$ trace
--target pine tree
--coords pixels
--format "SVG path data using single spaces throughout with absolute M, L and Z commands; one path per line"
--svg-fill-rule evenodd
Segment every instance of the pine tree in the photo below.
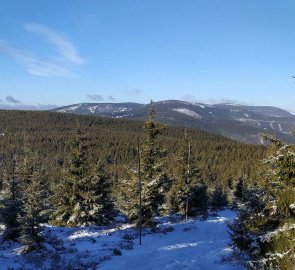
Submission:
M 3 188 L 1 192 L 0 207 L 0 221 L 5 227 L 3 235 L 4 240 L 17 240 L 20 234 L 20 223 L 18 217 L 22 212 L 23 207 L 21 198 L 21 184 L 16 172 L 17 171 L 17 167 L 16 152 L 14 152 L 11 167 L 11 171 L 6 173 L 4 179 Z
M 189 216 L 199 214 L 203 215 L 207 213 L 207 188 L 203 179 L 201 173 L 199 169 L 196 165 L 197 163 L 192 150 L 190 142 L 187 135 L 185 133 L 184 141 L 175 161 L 176 161 L 175 168 L 175 173 L 171 188 L 167 194 L 166 199 L 166 208 L 169 213 L 178 213 L 182 215 Z
M 105 172 L 103 165 L 99 163 L 97 166 L 89 176 L 81 179 L 79 183 L 81 194 L 81 200 L 75 208 L 75 213 L 70 220 L 71 223 L 86 225 L 96 224 L 101 225 L 109 224 L 113 217 L 114 216 L 113 203 L 110 196 L 110 181 Z
M 97 166 L 97 168 L 91 168 L 88 159 L 89 146 L 87 143 L 87 139 L 80 129 L 75 133 L 73 141 L 70 142 L 66 165 L 64 169 L 64 173 L 59 185 L 57 185 L 54 191 L 53 203 L 55 207 L 55 211 L 52 222 L 55 224 L 66 226 L 85 226 L 93 224 L 101 225 L 109 223 L 113 216 L 113 205 L 110 196 L 110 182 L 105 173 L 102 165 Z
M 164 201 L 164 194 L 168 184 L 169 180 L 164 168 L 163 161 L 164 151 L 156 144 L 157 137 L 161 134 L 163 127 L 154 121 L 155 115 L 153 102 L 151 102 L 149 117 L 145 124 L 146 139 L 142 147 L 141 156 L 141 179 L 142 187 L 141 185 L 142 195 L 142 225 L 153 226 L 152 218 L 159 213 Z M 118 197 L 118 205 L 121 211 L 131 220 L 138 220 L 138 206 L 139 202 L 138 183 L 138 171 L 136 170 L 129 169 L 127 179 L 123 180 Z
M 246 187 L 245 186 L 245 181 L 243 177 L 240 177 L 236 185 L 236 186 L 234 194 L 235 198 L 242 202 L 244 202 L 244 195 Z
M 139 224 L 139 198 L 138 171 L 130 168 L 128 168 L 124 179 L 120 180 L 120 184 L 117 186 L 116 195 L 115 194 L 116 199 L 116 203 L 118 208 L 122 213 L 126 215 L 129 221 L 136 221 L 138 226 Z
M 157 136 L 161 134 L 163 127 L 159 124 L 154 121 L 155 115 L 154 105 L 152 101 L 151 103 L 149 117 L 145 124 L 145 129 L 147 136 L 146 140 L 142 147 L 141 159 L 142 163 L 141 173 L 142 183 L 142 214 L 143 224 L 147 224 L 151 223 L 151 218 L 160 213 L 159 212 L 160 207 L 164 202 L 164 194 L 165 186 L 168 180 L 163 164 L 163 151 L 156 143 Z
M 39 223 L 46 222 L 48 217 L 47 212 L 49 207 L 48 202 L 49 193 L 48 180 L 46 177 L 45 173 L 38 161 L 38 156 L 31 152 L 31 139 L 26 135 L 24 142 L 24 155 L 19 167 L 18 175 L 22 183 L 21 188 L 23 196 L 22 197 L 23 210 L 18 219 L 21 225 L 20 240 L 22 244 L 26 245 L 26 253 L 34 249 L 38 249 L 42 247 L 43 238 L 41 234 L 42 229 Z
M 261 213 L 265 206 L 265 205 L 261 198 L 265 195 L 265 190 L 262 188 L 256 186 L 252 187 L 245 188 L 243 193 L 244 203 L 239 205 L 239 212 L 238 216 L 232 224 L 228 224 L 231 231 L 231 237 L 233 241 L 238 248 L 240 250 L 248 256 L 251 257 L 251 254 L 257 253 L 257 245 L 254 243 L 252 230 L 257 232 L 256 229 L 257 229 L 255 223 L 259 220 L 256 218 L 258 217 L 260 221 L 262 218 L 258 216 L 253 218 L 256 213 Z
M 228 203 L 226 193 L 222 190 L 221 186 L 217 186 L 214 190 L 213 195 L 212 193 L 212 197 L 211 206 L 213 211 L 217 212 L 217 210 L 224 208 Z
M 233 239 L 238 247 L 246 253 L 250 258 L 249 269 L 279 269 L 286 270 L 295 268 L 295 235 L 294 231 L 295 221 L 295 145 L 287 145 L 274 138 L 270 138 L 272 145 L 270 148 L 270 156 L 264 160 L 264 164 L 261 175 L 260 193 L 255 194 L 256 201 L 247 199 L 246 207 L 241 210 L 238 218 L 233 226 Z
M 48 183 L 42 172 L 36 167 L 34 167 L 34 170 L 30 176 L 30 180 L 26 183 L 24 185 L 22 189 L 24 193 L 23 198 L 23 205 L 24 205 L 22 214 L 19 217 L 19 221 L 21 224 L 21 231 L 20 240 L 23 244 L 27 246 L 27 251 L 30 251 L 34 249 L 38 249 L 42 247 L 43 238 L 41 235 L 42 228 L 40 227 L 40 223 L 46 221 L 46 212 L 48 205 L 45 204 L 46 200 L 48 196 Z

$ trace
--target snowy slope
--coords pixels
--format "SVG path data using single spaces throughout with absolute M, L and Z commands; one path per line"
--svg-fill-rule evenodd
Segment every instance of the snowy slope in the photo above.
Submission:
M 292 131 L 295 124 L 295 116 L 288 112 L 279 108 L 267 106 L 249 106 L 234 104 L 218 104 L 212 105 L 208 104 L 194 103 L 177 100 L 166 100 L 155 102 L 156 120 L 162 123 L 170 125 L 187 127 L 200 129 L 236 140 L 249 143 L 261 143 L 261 133 L 275 134 L 285 142 L 295 143 L 295 139 L 292 135 Z M 78 114 L 103 116 L 115 118 L 124 118 L 134 120 L 145 120 L 149 112 L 149 104 L 129 103 L 81 103 L 53 109 L 52 111 L 57 112 Z
M 124 252 L 122 257 L 115 257 L 111 260 L 102 263 L 100 269 L 105 270 L 127 270 L 131 269 L 144 270 L 161 270 L 165 269 L 178 270 L 184 269 L 201 270 L 212 270 L 216 269 L 225 270 L 237 270 L 244 269 L 242 265 L 234 265 L 229 263 L 221 263 L 222 258 L 229 258 L 232 254 L 232 250 L 229 245 L 230 240 L 229 237 L 226 222 L 232 219 L 236 215 L 232 212 L 227 210 L 219 212 L 219 216 L 215 217 L 211 217 L 204 221 L 196 220 L 174 224 L 163 224 L 162 227 L 168 226 L 173 227 L 174 231 L 170 232 L 165 235 L 161 234 L 156 234 L 148 235 L 143 238 L 143 245 L 139 246 L 136 242 L 134 249 Z
M 193 220 L 186 222 L 172 223 L 168 217 L 159 219 L 159 232 L 153 233 L 149 230 L 144 230 L 143 245 L 138 245 L 137 231 L 132 225 L 124 224 L 118 227 L 109 228 L 97 227 L 68 228 L 47 226 L 44 233 L 46 239 L 45 248 L 42 252 L 34 252 L 28 255 L 20 255 L 21 246 L 17 244 L 8 242 L 0 243 L 0 269 L 7 269 L 11 266 L 15 269 L 77 269 L 128 270 L 135 269 L 139 270 L 176 269 L 212 270 L 216 269 L 225 270 L 243 270 L 243 265 L 231 264 L 230 260 L 223 262 L 223 258 L 229 258 L 232 254 L 232 250 L 229 245 L 230 241 L 226 221 L 230 221 L 236 214 L 229 210 L 218 212 L 219 216 L 211 217 L 204 221 L 198 220 Z M 114 250 L 121 251 L 123 256 L 114 256 Z

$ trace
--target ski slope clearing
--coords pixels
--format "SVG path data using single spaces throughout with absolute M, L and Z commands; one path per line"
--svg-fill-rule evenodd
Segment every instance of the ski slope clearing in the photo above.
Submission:
M 138 233 L 133 225 L 125 224 L 111 228 L 92 226 L 93 227 L 71 228 L 45 226 L 44 235 L 45 239 L 44 248 L 40 253 L 36 251 L 26 255 L 21 255 L 22 247 L 18 244 L 11 242 L 0 243 L 0 269 L 55 269 L 79 269 L 126 270 L 135 269 L 139 270 L 176 269 L 212 270 L 216 269 L 225 270 L 240 270 L 244 269 L 242 265 L 232 263 L 230 259 L 233 251 L 229 245 L 230 240 L 226 223 L 235 217 L 235 213 L 229 210 L 218 211 L 218 216 L 211 216 L 206 220 L 191 220 L 187 222 L 177 222 L 169 217 L 158 219 L 159 227 L 158 232 L 153 232 L 149 229 L 143 230 L 142 247 L 138 243 Z

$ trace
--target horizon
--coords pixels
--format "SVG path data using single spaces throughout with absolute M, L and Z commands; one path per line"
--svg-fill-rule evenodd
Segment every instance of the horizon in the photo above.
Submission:
M 291 76 L 295 74 L 295 53 L 293 49 L 295 44 L 295 36 L 293 32 L 295 3 L 290 0 L 282 3 L 272 0 L 238 2 L 231 0 L 222 2 L 214 0 L 204 2 L 190 0 L 180 3 L 176 0 L 148 1 L 118 1 L 99 2 L 91 1 L 86 5 L 80 1 L 53 1 L 47 2 L 14 0 L 0 3 L 0 64 L 2 76 L 0 83 L 0 108 L 22 109 L 45 109 L 80 103 L 118 103 L 125 102 L 148 103 L 150 99 L 157 101 L 173 99 L 210 104 L 227 103 L 279 107 L 294 114 L 295 84 Z
M 12 106 L 14 105 L 6 105 L 0 104 L 0 110 L 12 110 L 43 111 L 49 111 L 55 109 L 72 106 L 74 105 L 85 104 L 122 104 L 129 103 L 147 105 L 151 102 L 127 102 L 129 101 L 123 102 L 115 102 L 117 101 L 109 102 L 104 102 L 100 101 L 102 102 L 83 102 L 70 104 L 60 105 L 62 106 L 46 105 L 40 105 L 42 104 L 35 105 L 19 104 Z M 295 115 L 291 110 L 286 109 L 270 105 L 257 105 L 241 103 L 224 102 L 214 103 L 207 103 L 200 101 L 174 100 L 176 99 L 168 99 L 166 100 L 161 100 L 157 101 L 151 100 L 154 103 L 159 103 L 169 101 L 188 102 L 186 103 L 193 104 L 201 104 L 209 106 L 224 105 L 236 106 L 263 107 L 271 107 L 281 109 L 286 111 L 293 115 Z

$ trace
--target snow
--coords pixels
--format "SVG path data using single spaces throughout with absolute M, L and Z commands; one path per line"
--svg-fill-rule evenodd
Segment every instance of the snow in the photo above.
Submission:
M 21 255 L 22 246 L 12 242 L 4 242 L 0 244 L 0 253 L 1 269 L 6 269 L 10 267 L 16 269 L 64 269 L 71 265 L 79 269 L 125 270 L 134 269 L 140 270 L 161 269 L 179 270 L 183 269 L 206 270 L 216 269 L 225 270 L 239 270 L 246 269 L 241 265 L 230 262 L 233 251 L 230 245 L 230 239 L 227 226 L 227 222 L 232 220 L 236 215 L 232 210 L 218 211 L 218 216 L 211 216 L 206 220 L 194 219 L 177 223 L 170 217 L 158 218 L 159 226 L 157 232 L 153 232 L 149 229 L 143 229 L 142 246 L 138 244 L 138 232 L 132 224 L 123 223 L 117 226 L 105 227 L 92 226 L 90 227 L 68 228 L 45 225 L 44 234 L 46 240 L 43 252 L 33 252 L 27 255 Z M 115 256 L 115 250 L 120 250 L 123 256 Z
M 92 106 L 88 108 L 89 111 L 94 114 L 97 108 L 99 108 L 100 105 L 94 105 L 96 106 Z
M 110 270 L 114 269 L 121 270 L 135 269 L 140 270 L 163 270 L 161 269 L 179 270 L 183 269 L 190 270 L 209 270 L 213 269 L 228 270 L 238 270 L 245 269 L 242 265 L 226 263 L 221 263 L 222 258 L 230 257 L 233 251 L 229 244 L 230 240 L 226 223 L 235 217 L 235 213 L 229 210 L 218 212 L 219 216 L 211 217 L 204 221 L 198 220 L 191 220 L 187 222 L 165 224 L 165 226 L 171 226 L 174 230 L 165 235 L 153 234 L 148 235 L 143 238 L 143 245 L 139 246 L 136 242 L 134 249 L 123 252 L 123 257 L 114 257 L 112 260 L 103 262 L 99 267 L 103 270 Z
M 277 229 L 273 231 L 266 233 L 266 234 L 259 237 L 262 242 L 270 242 L 272 238 L 277 237 L 282 233 L 289 230 L 294 230 L 295 228 L 295 224 L 285 224 L 284 226 Z
M 243 112 L 239 109 L 230 109 L 230 112 L 233 113 L 238 113 Z
M 120 112 L 124 112 L 128 110 L 129 109 L 125 107 L 123 108 L 119 107 L 121 108 L 118 108 L 119 113 Z
M 117 115 L 113 118 L 121 118 L 128 117 L 132 117 L 135 115 L 132 113 L 130 114 Z
M 207 107 L 207 105 L 201 104 L 194 104 L 194 105 L 199 107 L 203 109 Z
M 67 107 L 64 109 L 58 110 L 58 112 L 63 112 L 74 111 L 78 109 L 83 105 L 81 104 L 77 104 L 79 105 L 75 105 Z
M 280 123 L 278 123 L 278 124 L 279 129 L 282 133 L 283 131 L 282 127 Z
M 238 118 L 239 119 L 235 119 L 240 122 L 249 123 L 254 125 L 261 126 L 261 124 L 258 120 L 252 119 Z
M 176 111 L 183 114 L 193 117 L 197 119 L 201 119 L 202 117 L 202 116 L 195 112 L 191 110 L 184 108 L 175 108 L 177 109 L 173 109 L 171 110 Z
M 203 109 L 208 107 L 209 105 L 201 103 L 192 103 L 194 102 L 190 103 L 195 106 L 199 107 Z
M 271 129 L 275 130 L 274 129 L 273 122 L 270 122 L 270 125 Z

